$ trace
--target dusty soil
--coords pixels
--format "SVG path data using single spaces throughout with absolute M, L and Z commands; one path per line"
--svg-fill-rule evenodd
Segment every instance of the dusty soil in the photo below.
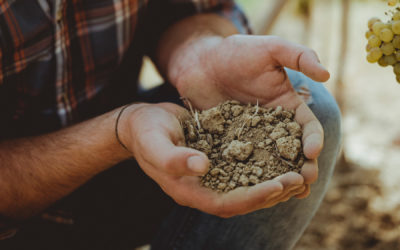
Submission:
M 228 101 L 213 108 L 201 112 L 193 111 L 190 119 L 182 121 L 187 145 L 203 152 L 207 155 L 211 162 L 210 170 L 201 180 L 203 185 L 219 192 L 227 192 L 241 186 L 250 186 L 273 178 L 291 171 L 299 172 L 304 163 L 305 158 L 302 149 L 302 127 L 294 120 L 295 112 L 281 108 L 283 107 L 269 108 L 263 108 L 256 105 L 243 105 L 235 101 Z
M 315 217 L 295 248 L 295 250 L 306 250 L 310 249 L 321 250 L 345 250 L 349 249 L 356 250 L 372 249 L 377 250 L 389 250 L 400 249 L 400 206 L 398 206 L 386 211 L 378 210 L 381 199 L 385 199 L 386 195 L 379 177 L 379 171 L 372 169 L 364 169 L 357 165 L 341 161 L 337 168 L 329 190 L 320 208 Z

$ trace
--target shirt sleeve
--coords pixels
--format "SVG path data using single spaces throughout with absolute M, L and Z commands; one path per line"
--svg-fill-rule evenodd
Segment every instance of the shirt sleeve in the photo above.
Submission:
M 151 56 L 158 41 L 162 33 L 172 24 L 180 20 L 193 15 L 203 13 L 214 13 L 230 20 L 241 34 L 251 34 L 251 29 L 247 19 L 241 8 L 236 4 L 234 0 L 153 0 L 149 2 L 148 9 L 145 20 L 145 33 L 147 37 L 145 46 L 146 48 L 146 54 Z
M 200 1 L 192 0 L 191 3 L 195 5 L 198 13 L 214 13 L 226 18 L 232 22 L 236 27 L 238 31 L 242 34 L 248 34 L 252 33 L 252 32 L 247 19 L 244 13 L 240 7 L 236 4 L 234 0 L 218 0 L 220 1 L 204 0 Z M 176 0 L 175 2 L 181 2 L 183 1 Z

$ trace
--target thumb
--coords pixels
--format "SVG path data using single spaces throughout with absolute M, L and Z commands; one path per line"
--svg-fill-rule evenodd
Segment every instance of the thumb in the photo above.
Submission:
M 160 132 L 153 132 L 145 134 L 143 139 L 146 142 L 139 152 L 144 160 L 160 171 L 171 175 L 180 176 L 201 176 L 207 173 L 209 166 L 209 161 L 206 155 L 199 151 L 189 148 L 175 145 L 168 136 Z
M 133 151 L 136 159 L 140 164 L 149 164 L 157 171 L 171 175 L 180 176 L 198 176 L 203 175 L 208 171 L 209 161 L 206 155 L 199 151 L 179 145 L 184 145 L 184 137 L 182 129 L 177 117 L 184 115 L 184 109 L 176 105 L 164 103 L 165 104 L 150 105 L 140 111 L 137 111 L 133 120 L 132 134 L 135 144 Z
M 311 49 L 301 45 L 295 44 L 280 38 L 276 38 L 274 46 L 270 46 L 270 49 L 272 49 L 272 54 L 274 58 L 280 65 L 303 73 L 314 80 L 319 82 L 323 82 L 327 81 L 330 77 L 329 73 L 326 69 L 321 63 L 315 51 Z

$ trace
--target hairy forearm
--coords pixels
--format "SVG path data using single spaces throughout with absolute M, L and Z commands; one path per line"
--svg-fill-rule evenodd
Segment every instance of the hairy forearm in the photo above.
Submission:
M 0 216 L 16 219 L 23 219 L 33 215 L 71 192 L 98 173 L 131 156 L 129 153 L 120 146 L 115 138 L 114 127 L 117 111 L 113 111 L 106 114 L 74 126 L 53 133 L 35 137 L 4 141 L 0 143 Z
M 200 14 L 186 18 L 174 24 L 165 31 L 159 42 L 156 55 L 156 63 L 161 73 L 173 84 L 174 72 L 176 67 L 179 67 L 179 61 L 183 54 L 186 54 L 193 49 L 190 48 L 197 40 L 212 37 L 219 37 L 217 38 L 226 37 L 238 33 L 236 27 L 228 20 L 215 14 Z

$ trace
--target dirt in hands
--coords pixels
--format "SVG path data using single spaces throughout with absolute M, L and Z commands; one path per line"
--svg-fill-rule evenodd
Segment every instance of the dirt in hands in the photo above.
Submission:
M 201 178 L 201 184 L 219 192 L 227 192 L 241 186 L 251 186 L 274 178 L 290 171 L 300 172 L 305 160 L 302 148 L 302 128 L 294 119 L 295 113 L 279 106 L 275 108 L 263 108 L 258 105 L 244 105 L 236 101 L 228 101 L 213 108 L 200 112 L 191 110 L 192 115 L 190 119 L 182 120 L 187 146 L 203 152 L 207 155 L 211 162 L 209 172 Z

